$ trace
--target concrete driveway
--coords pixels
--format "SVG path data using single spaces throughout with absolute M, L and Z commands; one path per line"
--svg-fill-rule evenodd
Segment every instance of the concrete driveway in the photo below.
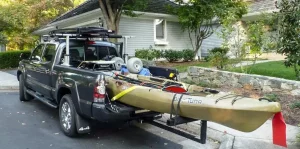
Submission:
M 219 144 L 208 140 L 206 145 L 203 145 L 159 128 L 149 124 L 118 124 L 111 125 L 96 123 L 94 124 L 92 133 L 76 138 L 70 138 L 65 136 L 59 129 L 58 110 L 51 108 L 36 100 L 28 102 L 20 102 L 18 98 L 18 92 L 10 92 L 0 91 L 0 149 L 41 149 L 39 148 L 47 149 L 83 149 L 87 148 L 92 149 L 139 149 L 146 149 L 150 148 L 159 149 L 211 149 L 218 148 Z

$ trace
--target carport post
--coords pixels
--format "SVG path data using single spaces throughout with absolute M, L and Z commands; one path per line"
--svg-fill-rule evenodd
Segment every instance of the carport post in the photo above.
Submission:
M 127 47 L 127 43 L 128 39 L 133 37 L 135 36 L 123 36 L 124 40 L 124 60 L 127 65 L 128 58 Z

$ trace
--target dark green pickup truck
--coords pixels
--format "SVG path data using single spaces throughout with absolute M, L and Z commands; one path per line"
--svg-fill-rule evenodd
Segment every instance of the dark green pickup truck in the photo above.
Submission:
M 118 45 L 102 40 L 89 40 L 99 32 L 99 29 L 84 28 L 78 34 L 78 28 L 76 31 L 76 39 L 73 34 L 65 38 L 54 38 L 50 41 L 42 43 L 33 50 L 29 59 L 24 59 L 20 61 L 17 74 L 20 86 L 20 101 L 29 101 L 34 98 L 39 100 L 51 107 L 59 109 L 59 116 L 61 129 L 66 135 L 72 137 L 82 133 L 90 132 L 91 128 L 89 124 L 89 120 L 96 120 L 102 122 L 123 122 L 133 120 L 153 119 L 160 114 L 152 111 L 143 112 L 137 108 L 117 102 L 111 102 L 108 95 L 104 100 L 97 100 L 99 96 L 97 89 L 97 80 L 100 75 L 105 75 L 104 72 L 112 70 L 100 70 L 96 71 L 89 69 L 84 69 L 77 67 L 84 61 L 93 61 L 104 60 L 108 56 L 119 57 L 123 57 L 122 51 Z M 165 74 L 163 68 L 155 67 L 151 67 L 151 71 L 155 74 Z M 173 69 L 168 69 L 168 71 L 176 71 Z M 107 30 L 102 29 L 101 33 Z M 68 63 L 66 66 L 66 60 Z

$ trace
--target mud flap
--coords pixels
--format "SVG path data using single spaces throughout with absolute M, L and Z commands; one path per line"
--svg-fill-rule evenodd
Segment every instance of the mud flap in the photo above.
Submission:
M 89 122 L 76 113 L 76 119 L 75 117 L 76 124 L 76 128 L 78 133 L 81 134 L 89 133 L 91 128 Z

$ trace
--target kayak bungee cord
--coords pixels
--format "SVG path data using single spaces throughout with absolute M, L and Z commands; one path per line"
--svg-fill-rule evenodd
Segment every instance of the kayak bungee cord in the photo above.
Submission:
M 234 102 L 238 100 L 243 98 L 241 95 L 229 94 L 226 95 L 221 97 L 216 100 L 215 103 L 216 104 L 221 100 L 228 99 L 229 98 L 233 98 L 234 96 L 233 102 L 232 100 L 232 104 L 233 106 Z

